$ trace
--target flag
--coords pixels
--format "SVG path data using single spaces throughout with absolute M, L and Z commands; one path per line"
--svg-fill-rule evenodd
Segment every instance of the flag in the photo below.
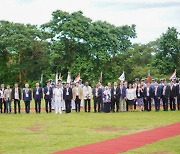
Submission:
M 150 83 L 151 81 L 150 70 L 148 71 L 147 82 Z
M 121 81 L 125 81 L 125 75 L 124 70 L 123 72 L 119 78 L 117 78 Z
M 102 72 L 101 70 L 100 79 L 99 77 L 99 82 L 103 83 L 102 82 Z
M 43 86 L 43 73 L 41 74 L 40 85 Z
M 80 72 L 75 79 L 74 82 L 76 82 L 74 83 L 79 82 L 80 78 Z
M 62 77 L 60 72 L 59 77 L 58 79 L 62 81 Z
M 176 68 L 175 70 L 170 77 L 169 80 L 172 80 L 176 78 Z
M 58 73 L 56 73 L 55 80 L 54 79 L 55 88 L 58 82 Z
M 71 81 L 71 76 L 70 72 L 68 72 L 67 81 L 67 83 L 70 83 Z

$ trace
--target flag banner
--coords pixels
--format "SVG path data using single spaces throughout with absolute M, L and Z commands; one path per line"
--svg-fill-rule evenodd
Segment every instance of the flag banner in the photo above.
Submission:
M 123 72 L 119 78 L 117 78 L 121 81 L 125 81 L 125 75 L 124 70 Z
M 70 83 L 71 81 L 71 76 L 70 72 L 68 72 L 67 81 L 67 83 Z
M 169 79 L 170 80 L 176 79 L 176 68 L 175 70 L 172 74 Z
M 58 82 L 58 73 L 56 73 L 55 80 L 54 79 L 55 88 Z
M 76 82 L 74 83 L 79 82 L 80 78 L 80 72 L 75 79 L 74 82 Z
M 41 86 L 43 86 L 43 74 L 42 72 L 40 82 Z
M 147 81 L 148 83 L 152 83 L 151 82 L 150 70 L 148 72 Z

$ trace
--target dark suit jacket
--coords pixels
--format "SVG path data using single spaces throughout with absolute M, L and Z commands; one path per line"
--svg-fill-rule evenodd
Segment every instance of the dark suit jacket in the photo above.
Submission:
M 41 100 L 43 96 L 42 89 L 40 86 L 38 89 L 39 95 L 36 94 L 37 90 L 36 86 L 33 90 L 33 96 L 34 100 Z
M 44 99 L 49 99 L 53 98 L 53 91 L 51 87 L 49 87 L 49 95 L 47 95 L 48 90 L 47 85 L 44 89 Z
M 149 87 L 149 97 L 152 98 L 153 98 L 153 88 L 151 87 Z M 145 87 L 143 92 L 144 98 L 148 97 L 147 94 L 147 87 Z
M 15 88 L 13 88 L 12 91 L 11 96 L 12 94 L 11 98 L 14 99 L 15 99 Z M 18 86 L 19 99 L 21 100 L 21 90 Z
M 176 96 L 179 97 L 180 97 L 180 89 L 179 91 L 180 86 L 179 83 L 176 87 Z
M 100 101 L 102 101 L 102 100 L 103 94 L 102 96 L 103 92 L 101 88 L 98 88 L 98 95 L 97 99 Z M 96 97 L 96 88 L 94 88 L 92 92 L 93 96 L 93 99 L 97 98 Z
M 26 101 L 31 101 L 32 99 L 32 93 L 30 89 L 29 89 L 27 93 L 28 95 L 28 97 L 26 97 L 26 93 L 24 89 L 23 91 L 23 100 Z
M 69 95 L 66 95 L 67 89 L 68 88 L 64 88 L 63 91 L 63 99 L 66 100 L 72 100 L 72 88 L 69 87 L 68 89 Z
M 173 85 L 172 90 L 170 85 L 170 98 L 172 98 L 176 97 L 176 86 Z
M 141 98 L 144 96 L 143 92 L 145 91 L 141 90 L 140 90 L 139 94 L 140 92 L 140 96 L 138 96 L 138 87 L 136 90 L 136 94 L 137 98 Z
M 153 93 L 154 97 L 160 97 L 161 99 L 162 95 L 162 88 L 158 86 L 157 89 L 156 95 L 155 93 L 155 89 L 154 87 Z
M 113 100 L 115 96 L 117 100 L 118 99 L 120 98 L 120 87 L 118 85 L 116 88 L 116 94 L 114 96 L 114 89 L 115 91 L 114 87 L 112 88 L 111 93 L 111 97 Z
M 165 90 L 165 94 L 164 97 L 167 99 L 169 99 L 170 95 L 170 86 L 167 85 Z M 162 92 L 162 96 L 163 98 L 163 91 L 164 87 L 163 85 Z

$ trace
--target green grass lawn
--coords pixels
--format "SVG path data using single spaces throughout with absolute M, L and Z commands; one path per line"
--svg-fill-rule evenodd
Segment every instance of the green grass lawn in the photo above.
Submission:
M 0 114 L 0 153 L 16 153 L 20 154 L 28 153 L 39 154 L 50 153 L 65 149 L 96 142 L 111 138 L 129 134 L 162 126 L 170 124 L 177 122 L 180 122 L 180 111 L 170 112 L 153 112 L 137 112 L 129 113 L 131 112 L 115 113 L 85 113 L 82 110 L 81 113 L 75 113 L 74 111 L 70 114 L 63 113 L 62 115 L 55 115 L 54 112 L 50 114 L 46 114 L 43 110 L 41 114 L 36 114 L 33 110 L 30 115 L 26 115 L 24 111 L 20 114 L 15 115 L 13 114 Z M 127 152 L 128 153 L 155 153 L 159 151 L 162 152 L 166 151 L 169 153 L 176 153 L 180 152 L 180 136 L 176 136 L 171 138 L 159 141 L 155 143 L 138 148 Z

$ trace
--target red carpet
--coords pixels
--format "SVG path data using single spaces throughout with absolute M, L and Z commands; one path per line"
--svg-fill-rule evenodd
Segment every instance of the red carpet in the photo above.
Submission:
M 162 139 L 165 139 L 173 136 L 180 135 L 180 122 L 166 126 L 161 127 L 150 130 L 137 133 L 119 137 L 111 139 L 96 143 L 86 145 L 70 149 L 57 152 L 54 154 L 76 154 L 74 153 L 83 154 L 113 154 L 121 152 L 125 152 L 125 151 L 140 147 L 145 145 L 148 144 L 158 141 Z

